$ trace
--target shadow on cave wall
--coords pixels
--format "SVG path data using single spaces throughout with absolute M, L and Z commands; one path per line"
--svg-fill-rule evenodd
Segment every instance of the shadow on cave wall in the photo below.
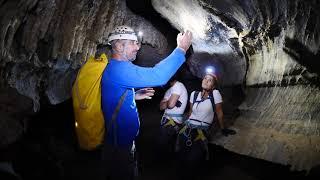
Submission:
M 292 75 L 301 74 L 303 78 L 304 78 L 312 84 L 318 86 L 316 87 L 320 87 L 320 77 L 319 79 L 320 73 L 320 53 L 319 51 L 315 53 L 311 52 L 308 47 L 307 47 L 300 42 L 296 40 L 286 37 L 285 40 L 285 46 L 283 49 L 286 53 L 290 55 L 296 62 L 307 68 L 307 71 L 301 70 L 301 69 L 295 72 L 292 73 L 296 73 Z M 318 75 L 316 76 L 310 76 L 308 72 L 315 73 Z
M 141 16 L 146 19 L 163 34 L 164 34 L 167 39 L 169 45 L 175 47 L 176 43 L 176 35 L 178 34 L 178 30 L 172 27 L 172 25 L 159 14 L 153 7 L 151 3 L 151 0 L 136 0 L 134 1 L 130 0 L 126 0 L 127 7 L 136 14 Z

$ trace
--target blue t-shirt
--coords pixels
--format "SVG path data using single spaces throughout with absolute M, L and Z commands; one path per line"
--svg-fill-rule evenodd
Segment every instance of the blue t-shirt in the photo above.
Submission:
M 111 59 L 103 74 L 101 84 L 102 82 L 102 88 L 101 92 L 102 96 L 102 106 L 105 122 L 106 132 L 105 141 L 109 144 L 115 145 L 114 138 L 115 136 L 117 139 L 117 145 L 121 147 L 127 147 L 131 146 L 133 141 L 138 134 L 139 126 L 139 118 L 136 105 L 134 98 L 134 88 L 154 87 L 166 84 L 168 80 L 172 77 L 185 60 L 185 52 L 177 47 L 169 56 L 157 64 L 153 67 L 142 67 L 135 65 L 129 61 L 120 61 Z M 116 120 L 113 122 L 111 127 L 109 127 L 112 115 L 116 107 L 121 96 L 126 90 L 129 90 L 120 109 Z

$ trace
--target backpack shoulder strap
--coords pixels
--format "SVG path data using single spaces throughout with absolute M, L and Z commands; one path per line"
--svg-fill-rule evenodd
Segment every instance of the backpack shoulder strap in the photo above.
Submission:
M 211 102 L 213 109 L 214 113 L 215 111 L 215 104 L 214 100 L 213 91 L 211 91 L 210 95 L 209 93 L 209 98 Z M 195 91 L 193 99 L 193 103 L 192 101 L 193 104 L 196 100 L 200 92 L 201 91 Z
M 199 91 L 195 91 L 193 99 L 193 103 L 192 101 L 193 105 L 194 103 L 195 102 L 197 98 L 199 93 L 201 93 Z
M 121 107 L 128 93 L 128 89 L 126 89 L 124 93 L 121 96 L 114 111 L 112 115 L 112 118 L 109 124 L 107 129 L 110 129 L 113 123 L 116 123 L 113 125 L 117 126 L 116 120 Z M 116 132 L 117 134 L 116 129 L 118 128 L 115 128 L 113 132 L 114 132 L 113 136 L 114 135 L 113 139 L 114 137 L 114 142 L 116 146 L 118 145 L 117 140 L 117 136 Z
M 214 113 L 215 111 L 215 104 L 214 100 L 213 91 L 210 92 L 212 93 L 208 96 L 210 96 L 210 100 L 213 108 Z

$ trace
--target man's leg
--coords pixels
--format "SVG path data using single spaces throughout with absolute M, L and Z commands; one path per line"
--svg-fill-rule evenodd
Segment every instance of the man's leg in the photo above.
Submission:
M 134 178 L 134 161 L 133 157 L 131 153 L 131 147 L 129 148 L 125 148 L 115 147 L 111 145 L 105 145 L 104 150 L 103 159 L 106 169 L 105 168 L 107 179 L 110 180 L 133 180 Z

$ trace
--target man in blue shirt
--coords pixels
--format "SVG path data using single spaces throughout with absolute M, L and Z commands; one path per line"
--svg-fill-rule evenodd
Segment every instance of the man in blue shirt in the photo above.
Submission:
M 104 116 L 106 129 L 104 144 L 104 160 L 107 164 L 107 170 L 111 179 L 133 179 L 133 169 L 131 157 L 131 150 L 134 145 L 134 141 L 138 133 L 140 124 L 135 100 L 140 95 L 135 92 L 135 88 L 139 88 L 159 86 L 166 84 L 169 79 L 175 74 L 178 69 L 185 61 L 185 54 L 191 44 L 192 36 L 191 32 L 179 33 L 177 37 L 177 48 L 166 58 L 153 67 L 141 67 L 133 64 L 132 61 L 135 60 L 137 53 L 140 48 L 136 34 L 133 29 L 127 26 L 119 26 L 114 29 L 109 36 L 108 41 L 112 48 L 112 57 L 102 76 L 102 108 Z M 146 89 L 142 94 L 148 93 L 152 96 L 152 89 Z M 123 103 L 118 103 L 123 96 Z M 145 98 L 152 98 L 146 95 Z

